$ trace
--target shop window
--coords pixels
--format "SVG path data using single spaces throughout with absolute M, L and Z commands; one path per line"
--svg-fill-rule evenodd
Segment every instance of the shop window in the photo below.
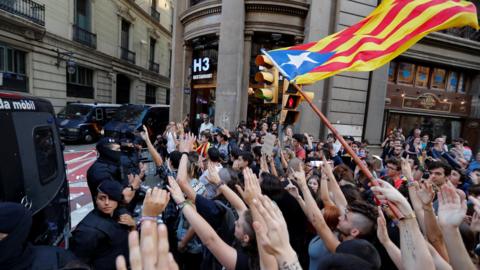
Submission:
M 432 89 L 445 90 L 446 82 L 446 71 L 445 69 L 435 68 L 433 70 L 431 81 L 431 87 Z
M 413 84 L 414 72 L 414 64 L 408 63 L 399 63 L 398 74 L 398 83 L 405 84 Z
M 396 62 L 390 62 L 388 73 L 388 78 L 389 82 L 395 82 L 395 76 L 396 72 L 397 64 Z
M 70 97 L 89 98 L 94 99 L 93 76 L 93 70 L 80 66 L 76 66 L 76 71 L 71 74 L 67 73 L 67 96 Z
M 447 92 L 454 92 L 457 90 L 458 82 L 458 72 L 452 71 L 449 73 L 447 84 Z
M 460 93 L 464 94 L 466 93 L 465 84 L 465 75 L 464 73 L 460 73 L 459 76 L 458 84 L 458 88 L 457 92 Z
M 34 130 L 35 154 L 36 152 L 37 167 L 40 181 L 42 185 L 48 184 L 50 182 L 54 179 L 57 173 L 57 158 L 55 144 L 52 129 L 49 127 L 39 127 Z
M 421 66 L 417 66 L 416 76 L 415 81 L 415 86 L 423 88 L 427 88 L 428 86 L 428 81 L 430 69 L 429 67 Z

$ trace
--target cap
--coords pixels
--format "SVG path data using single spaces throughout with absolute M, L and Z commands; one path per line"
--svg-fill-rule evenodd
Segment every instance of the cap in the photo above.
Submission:
M 108 195 L 109 199 L 119 202 L 123 200 L 123 193 L 122 195 L 123 188 L 121 184 L 115 181 L 111 180 L 105 180 L 97 187 L 97 191 L 100 192 L 104 193 Z

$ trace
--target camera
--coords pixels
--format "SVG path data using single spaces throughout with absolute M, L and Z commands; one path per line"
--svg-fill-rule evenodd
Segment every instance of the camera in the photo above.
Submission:
M 425 171 L 422 176 L 422 179 L 429 179 L 430 175 L 431 174 L 427 171 Z

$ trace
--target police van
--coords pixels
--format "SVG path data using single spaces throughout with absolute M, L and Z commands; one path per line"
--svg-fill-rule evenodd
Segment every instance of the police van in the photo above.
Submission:
M 57 115 L 57 121 L 59 128 L 61 141 L 76 142 L 83 142 L 90 143 L 99 138 L 103 127 L 106 123 L 110 121 L 120 107 L 122 105 L 116 104 L 86 103 L 78 103 L 68 103 Z
M 66 240 L 70 230 L 70 213 L 68 184 L 66 176 L 62 145 L 60 139 L 53 107 L 49 101 L 23 93 L 0 90 L 0 126 L 2 130 L 0 137 L 2 144 L 0 158 L 0 201 L 17 202 L 30 209 L 33 215 L 33 223 L 30 238 L 35 244 L 52 245 L 66 244 Z

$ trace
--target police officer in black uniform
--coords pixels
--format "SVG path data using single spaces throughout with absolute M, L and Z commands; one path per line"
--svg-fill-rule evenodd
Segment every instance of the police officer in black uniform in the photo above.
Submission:
M 17 203 L 3 202 L 0 205 L 0 269 L 18 270 L 31 269 L 49 269 L 54 270 L 63 268 L 70 262 L 78 261 L 72 253 L 59 247 L 43 246 L 34 246 L 29 243 L 27 239 L 32 225 L 32 217 L 31 212 L 22 205 Z
M 95 163 L 91 166 L 87 172 L 87 182 L 94 201 L 95 201 L 94 193 L 95 195 L 97 192 L 97 188 L 103 181 L 110 180 L 115 181 L 121 184 L 123 188 L 123 192 L 125 202 L 128 203 L 132 200 L 140 186 L 141 181 L 139 177 L 132 174 L 128 175 L 126 179 L 122 177 L 120 163 L 121 156 L 120 145 L 117 140 L 110 138 L 102 138 L 97 144 L 96 146 L 99 156 Z
M 130 230 L 135 229 L 135 222 L 132 217 L 127 214 L 118 215 L 118 205 L 123 201 L 122 186 L 117 182 L 110 180 L 104 180 L 98 187 L 95 193 L 95 209 L 90 212 L 79 224 L 73 232 L 71 240 L 71 249 L 75 255 L 85 263 L 93 267 L 93 269 L 115 269 L 115 261 L 117 256 L 122 255 L 128 258 L 128 234 Z

